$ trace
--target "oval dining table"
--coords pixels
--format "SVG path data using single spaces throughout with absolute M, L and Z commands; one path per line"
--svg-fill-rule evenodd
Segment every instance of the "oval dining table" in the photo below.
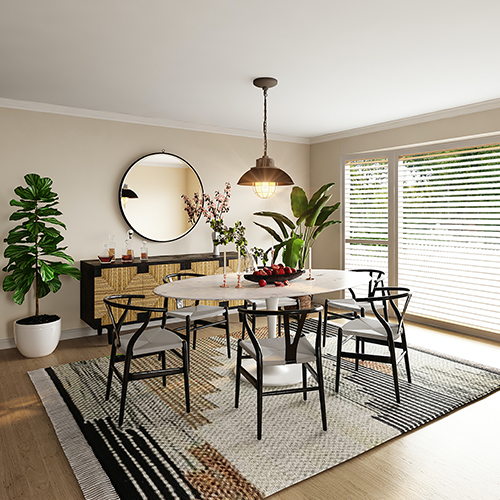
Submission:
M 237 273 L 227 274 L 226 282 L 229 287 L 221 287 L 224 277 L 220 274 L 191 278 L 160 285 L 153 290 L 155 294 L 164 297 L 177 299 L 227 301 L 248 299 L 253 300 L 265 299 L 267 310 L 277 310 L 279 299 L 285 297 L 295 297 L 335 292 L 367 283 L 368 278 L 362 273 L 341 270 L 321 269 L 313 269 L 310 276 L 314 279 L 309 280 L 309 270 L 290 282 L 289 286 L 281 287 L 269 284 L 261 288 L 258 283 L 249 281 L 241 277 L 241 288 L 236 288 L 237 280 Z M 264 368 L 264 386 L 281 386 L 298 384 L 302 379 L 302 370 L 300 365 L 284 365 L 280 366 L 268 366 Z M 268 337 L 276 337 L 277 316 L 268 316 Z M 254 360 L 245 360 L 250 364 Z

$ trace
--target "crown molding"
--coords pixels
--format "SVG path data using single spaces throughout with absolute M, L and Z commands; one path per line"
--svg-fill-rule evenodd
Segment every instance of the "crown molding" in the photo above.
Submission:
M 332 141 L 345 138 L 403 127 L 433 121 L 469 114 L 496 109 L 500 108 L 500 99 L 493 99 L 476 103 L 419 115 L 372 125 L 338 132 L 321 136 L 314 137 L 310 139 L 310 143 L 313 144 Z
M 138 116 L 111 112 L 93 110 L 43 103 L 10 99 L 0 97 L 0 107 L 46 113 L 119 122 L 170 128 L 199 132 L 203 132 L 262 139 L 262 133 L 241 129 L 227 128 L 210 125 L 203 125 L 171 120 Z M 268 134 L 268 138 L 275 141 L 305 144 L 310 144 L 310 139 L 302 137 L 298 137 L 275 134 Z
M 262 133 L 242 129 L 226 128 L 210 125 L 203 125 L 171 120 L 138 116 L 119 113 L 100 111 L 43 103 L 10 99 L 0 97 L 0 107 L 86 118 L 178 129 L 199 132 L 204 132 L 261 139 Z M 433 121 L 500 108 L 500 98 L 438 111 L 390 121 L 310 138 L 290 136 L 278 134 L 268 134 L 269 139 L 277 141 L 304 144 L 315 144 L 325 142 L 407 126 Z

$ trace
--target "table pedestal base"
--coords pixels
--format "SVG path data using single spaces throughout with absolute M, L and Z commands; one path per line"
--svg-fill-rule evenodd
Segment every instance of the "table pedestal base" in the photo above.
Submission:
M 293 365 L 267 366 L 263 368 L 263 385 L 267 387 L 272 386 L 287 386 L 302 383 L 302 366 L 295 364 Z M 256 362 L 252 359 L 244 359 L 242 362 L 242 366 L 256 378 Z M 241 380 L 248 381 L 242 375 Z M 306 375 L 310 375 L 308 371 Z

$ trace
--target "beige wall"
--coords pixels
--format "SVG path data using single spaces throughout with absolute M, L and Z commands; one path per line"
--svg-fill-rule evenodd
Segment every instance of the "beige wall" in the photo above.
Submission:
M 96 257 L 108 239 L 108 233 L 115 233 L 118 253 L 128 229 L 121 216 L 118 204 L 118 187 L 124 172 L 136 160 L 146 154 L 165 150 L 186 159 L 200 175 L 205 191 L 211 195 L 217 190 L 223 190 L 225 180 L 232 184 L 231 210 L 226 217 L 227 223 L 232 224 L 239 218 L 247 228 L 247 237 L 251 246 L 268 244 L 264 231 L 252 224 L 252 213 L 259 210 L 276 210 L 289 214 L 289 188 L 280 188 L 276 196 L 269 200 L 261 200 L 254 195 L 251 189 L 235 185 L 241 174 L 255 164 L 255 159 L 262 154 L 262 139 L 256 139 L 102 120 L 28 111 L 0 108 L 0 164 L 2 179 L 0 186 L 0 234 L 3 239 L 15 224 L 7 220 L 13 211 L 8 202 L 13 196 L 14 188 L 24 183 L 24 174 L 33 172 L 53 178 L 55 191 L 59 194 L 62 219 L 69 229 L 64 232 L 68 253 L 78 261 Z M 309 145 L 270 140 L 269 152 L 276 162 L 277 166 L 286 170 L 298 185 L 309 188 Z M 63 288 L 59 293 L 48 296 L 41 301 L 42 313 L 57 313 L 63 318 L 63 331 L 87 326 L 79 319 L 79 283 L 63 276 Z M 212 248 L 209 226 L 201 222 L 185 238 L 169 243 L 148 243 L 150 255 L 210 252 Z M 13 320 L 34 313 L 33 295 L 21 306 L 14 304 L 9 293 L 1 293 L 0 298 L 0 340 L 13 337 Z M 134 250 L 139 251 L 140 241 L 136 237 Z
M 468 114 L 457 117 L 438 120 L 340 139 L 311 145 L 311 190 L 316 189 L 326 182 L 336 182 L 332 200 L 341 201 L 342 197 L 339 188 L 341 184 L 341 156 L 356 153 L 374 150 L 394 148 L 435 141 L 442 141 L 482 134 L 500 133 L 500 109 Z M 331 229 L 327 229 L 319 238 L 314 248 L 314 267 L 341 268 L 340 250 L 342 245 L 342 228 L 340 224 Z M 488 138 L 484 138 L 484 144 L 488 144 Z

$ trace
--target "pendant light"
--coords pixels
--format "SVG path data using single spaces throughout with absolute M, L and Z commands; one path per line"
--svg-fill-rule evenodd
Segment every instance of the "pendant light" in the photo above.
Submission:
M 138 196 L 134 191 L 129 188 L 127 184 L 124 184 L 121 191 L 121 197 L 123 205 L 126 206 L 129 199 L 136 199 L 139 197 Z
M 284 186 L 293 185 L 294 183 L 290 176 L 282 170 L 274 166 L 274 160 L 267 156 L 267 93 L 268 89 L 276 86 L 278 82 L 275 78 L 267 77 L 255 78 L 253 84 L 257 87 L 263 89 L 264 103 L 264 120 L 263 124 L 264 142 L 264 155 L 256 160 L 256 166 L 252 168 L 243 175 L 238 182 L 238 185 L 248 186 L 252 186 L 255 193 L 261 198 L 269 198 L 276 192 L 277 186 Z

